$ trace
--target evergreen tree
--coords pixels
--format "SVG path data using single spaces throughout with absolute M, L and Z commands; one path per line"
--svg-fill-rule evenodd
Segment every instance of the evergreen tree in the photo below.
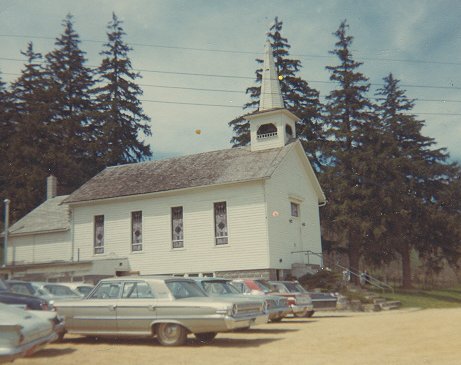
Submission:
M 388 137 L 388 141 L 393 147 L 388 156 L 389 163 L 383 166 L 383 171 L 392 178 L 385 181 L 388 189 L 387 200 L 387 208 L 383 217 L 387 231 L 386 245 L 396 251 L 401 256 L 403 279 L 403 286 L 407 288 L 411 287 L 411 272 L 410 255 L 414 249 L 429 263 L 440 263 L 442 258 L 456 259 L 460 256 L 455 254 L 459 243 L 458 230 L 453 229 L 454 210 L 450 211 L 451 181 L 457 181 L 452 177 L 457 175 L 457 166 L 447 164 L 448 155 L 444 149 L 434 149 L 435 140 L 420 134 L 425 122 L 417 119 L 411 112 L 414 106 L 414 101 L 407 98 L 404 91 L 398 85 L 399 81 L 391 74 L 384 78 L 384 86 L 377 91 L 380 117 L 383 130 Z
M 272 44 L 274 60 L 280 77 L 281 89 L 285 107 L 301 119 L 296 126 L 298 139 L 300 139 L 307 155 L 313 164 L 316 170 L 320 170 L 321 166 L 320 145 L 322 138 L 322 126 L 320 116 L 321 105 L 319 99 L 319 92 L 309 86 L 307 82 L 298 76 L 297 76 L 302 66 L 299 60 L 289 58 L 289 52 L 290 46 L 287 39 L 281 36 L 283 22 L 276 17 L 268 35 L 268 38 Z M 234 135 L 231 141 L 234 147 L 245 146 L 250 142 L 249 123 L 245 120 L 244 116 L 240 116 L 229 122 L 229 126 L 233 128 Z M 257 108 L 259 103 L 261 88 L 260 84 L 262 80 L 262 68 L 256 69 L 256 81 L 257 85 L 247 88 L 246 93 L 250 95 L 251 101 L 244 105 L 243 109 Z M 262 65 L 263 60 L 256 58 L 257 64 Z
M 9 176 L 11 172 L 11 169 L 7 154 L 11 140 L 11 137 L 14 130 L 14 126 L 11 119 L 12 111 L 11 113 L 12 106 L 11 95 L 8 91 L 6 85 L 3 81 L 0 74 L 0 157 L 0 204 L 1 210 L 0 214 L 1 222 L 4 221 L 3 199 L 9 198 L 8 190 L 9 182 Z
M 330 203 L 321 211 L 325 228 L 324 233 L 335 240 L 339 246 L 346 248 L 349 258 L 349 265 L 352 270 L 359 270 L 361 258 L 366 251 L 376 251 L 372 245 L 375 236 L 379 235 L 382 229 L 376 226 L 378 214 L 376 210 L 377 191 L 380 187 L 375 182 L 379 179 L 380 161 L 385 145 L 378 127 L 379 123 L 373 111 L 373 106 L 366 95 L 369 89 L 368 79 L 357 69 L 362 65 L 353 59 L 350 49 L 354 38 L 346 34 L 348 24 L 344 20 L 334 34 L 337 38 L 335 49 L 330 52 L 338 57 L 340 65 L 327 67 L 331 74 L 330 79 L 338 84 L 326 98 L 325 116 L 327 141 L 323 152 L 328 162 L 319 178 Z
M 95 164 L 91 148 L 96 137 L 95 125 L 91 119 L 91 112 L 93 108 L 92 95 L 92 88 L 94 84 L 92 72 L 86 65 L 85 53 L 79 47 L 80 40 L 78 34 L 74 31 L 73 18 L 69 13 L 63 21 L 64 33 L 54 42 L 57 48 L 46 55 L 46 61 L 47 75 L 49 84 L 47 89 L 53 102 L 50 106 L 52 117 L 50 121 L 50 132 L 61 142 L 54 146 L 52 153 L 54 157 L 49 169 L 58 179 L 63 192 L 70 192 L 96 173 L 98 168 Z
M 11 86 L 11 93 L 14 97 L 13 113 L 11 119 L 14 125 L 14 131 L 10 137 L 10 142 L 6 154 L 10 167 L 8 195 L 12 201 L 11 210 L 12 220 L 18 219 L 39 204 L 45 197 L 45 179 L 47 175 L 48 163 L 48 147 L 50 138 L 47 127 L 47 122 L 50 117 L 49 112 L 50 101 L 46 97 L 46 90 L 47 84 L 41 64 L 42 58 L 41 54 L 34 52 L 32 43 L 29 43 L 26 51 L 20 53 L 26 57 L 27 61 L 21 75 Z
M 107 27 L 108 42 L 104 45 L 105 49 L 100 54 L 105 57 L 97 72 L 102 85 L 96 89 L 97 112 L 95 116 L 99 130 L 99 135 L 97 139 L 96 153 L 103 166 L 107 166 L 140 161 L 153 156 L 150 147 L 140 140 L 140 136 L 151 136 L 150 119 L 143 112 L 139 97 L 143 94 L 141 89 L 134 81 L 141 76 L 134 72 L 128 54 L 131 49 L 123 40 L 125 33 L 122 27 L 122 23 L 114 13 Z

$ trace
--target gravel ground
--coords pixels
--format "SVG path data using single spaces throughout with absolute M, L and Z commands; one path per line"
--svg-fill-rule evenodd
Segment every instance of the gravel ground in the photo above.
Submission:
M 199 345 L 190 335 L 187 345 L 182 347 L 163 347 L 155 340 L 138 339 L 134 340 L 107 339 L 97 340 L 76 336 L 67 336 L 63 343 L 50 345 L 30 357 L 15 361 L 15 365 L 81 365 L 92 364 L 103 365 L 172 364 L 185 365 L 194 364 L 201 365 L 260 364 L 339 365 L 431 365 L 461 365 L 461 308 L 424 310 L 410 309 L 372 313 L 330 312 L 316 313 L 311 319 L 287 319 L 279 323 L 271 323 L 253 328 L 245 332 L 220 333 L 210 345 Z

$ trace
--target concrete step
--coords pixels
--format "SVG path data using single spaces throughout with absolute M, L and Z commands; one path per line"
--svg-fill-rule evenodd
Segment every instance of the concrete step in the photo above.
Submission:
M 397 309 L 401 307 L 401 302 L 399 301 L 386 301 L 378 304 L 381 308 L 383 310 L 388 310 Z

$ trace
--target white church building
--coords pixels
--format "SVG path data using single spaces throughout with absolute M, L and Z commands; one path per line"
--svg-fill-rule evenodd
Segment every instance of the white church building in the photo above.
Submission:
M 52 176 L 48 181 L 49 199 L 9 228 L 8 265 L 0 269 L 0 273 L 12 277 L 78 280 L 134 272 L 144 275 L 154 274 L 236 276 L 281 279 L 291 275 L 298 276 L 322 265 L 320 256 L 311 253 L 322 253 L 319 215 L 319 207 L 325 204 L 326 199 L 302 146 L 295 134 L 297 117 L 285 109 L 270 44 L 267 44 L 265 54 L 259 110 L 244 117 L 250 122 L 251 142 L 248 147 L 234 148 L 154 161 L 109 167 L 92 178 L 69 196 L 56 196 L 56 181 Z

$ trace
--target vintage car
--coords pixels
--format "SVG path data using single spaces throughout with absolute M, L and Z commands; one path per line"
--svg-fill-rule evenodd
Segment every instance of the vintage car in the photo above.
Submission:
M 292 314 L 296 317 L 311 317 L 315 312 L 313 305 L 312 300 L 308 292 L 296 281 L 270 281 L 269 283 L 275 291 L 277 291 L 279 295 L 282 295 L 286 297 L 290 306 Z
M 30 282 L 19 280 L 5 280 L 4 283 L 8 288 L 11 292 L 19 294 L 31 295 L 34 296 L 38 294 Z
M 255 324 L 267 322 L 267 315 L 264 301 L 221 297 L 217 298 L 210 297 L 191 279 L 176 277 L 134 276 L 105 279 L 101 280 L 95 288 L 86 298 L 76 301 L 67 301 L 57 302 L 55 306 L 59 314 L 65 317 L 66 329 L 69 333 L 91 336 L 135 336 L 150 337 L 155 336 L 162 345 L 172 346 L 185 344 L 188 333 L 193 333 L 199 341 L 204 343 L 213 340 L 218 332 L 224 332 L 240 328 L 246 328 Z
M 337 308 L 338 297 L 336 294 L 332 293 L 328 293 L 308 291 L 309 294 L 312 300 L 313 306 L 315 311 L 319 311 L 319 310 L 323 311 L 328 310 L 336 310 Z
M 90 293 L 94 288 L 94 285 L 82 282 L 59 282 L 58 285 L 65 286 L 69 288 L 75 292 L 82 297 L 84 297 Z M 52 290 L 48 290 L 51 291 L 52 293 Z
M 248 296 L 233 285 L 230 279 L 205 277 L 201 277 L 199 278 L 194 278 L 205 291 L 211 296 L 230 296 L 240 298 L 246 298 L 250 300 L 258 299 L 259 300 L 265 301 L 269 320 L 273 322 L 279 322 L 290 312 L 288 302 L 284 297 L 271 295 L 254 295 Z
M 45 345 L 58 339 L 59 330 L 55 328 L 64 324 L 57 320 L 57 313 L 49 311 L 26 311 L 23 309 L 0 303 L 0 363 L 9 362 L 17 358 L 29 355 L 40 349 Z
M 48 310 L 52 309 L 52 305 L 45 299 L 30 295 L 22 294 L 15 293 L 10 291 L 4 282 L 0 278 L 0 303 L 1 303 L 23 307 L 24 309 L 39 310 Z
M 59 283 L 37 282 L 31 282 L 32 286 L 36 291 L 36 295 L 49 301 L 55 303 L 53 302 L 64 300 L 74 300 L 82 298 L 81 294 L 65 285 Z

